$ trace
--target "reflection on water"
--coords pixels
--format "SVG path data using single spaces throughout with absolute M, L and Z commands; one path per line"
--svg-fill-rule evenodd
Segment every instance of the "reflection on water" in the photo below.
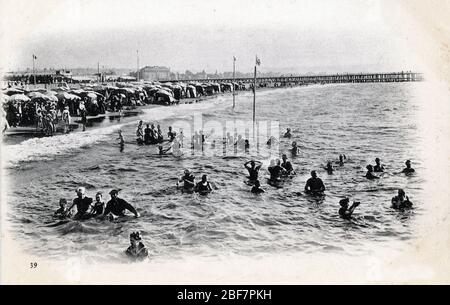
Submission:
M 389 247 L 393 241 L 408 242 L 413 233 L 411 227 L 424 211 L 422 204 L 422 161 L 416 147 L 419 139 L 415 123 L 419 101 L 413 96 L 413 83 L 392 84 L 353 84 L 316 86 L 258 92 L 257 113 L 258 120 L 279 120 L 280 133 L 291 127 L 293 138 L 279 140 L 279 153 L 289 151 L 293 140 L 300 145 L 300 153 L 291 159 L 297 175 L 285 182 L 282 188 L 274 188 L 266 183 L 268 158 L 262 159 L 261 181 L 266 193 L 256 196 L 250 193 L 250 187 L 244 183 L 247 174 L 242 164 L 253 156 L 242 154 L 232 157 L 203 153 L 186 153 L 181 157 L 159 156 L 156 146 L 139 146 L 135 144 L 135 128 L 138 120 L 159 124 L 166 134 L 168 126 L 184 129 L 186 139 L 192 135 L 185 124 L 191 122 L 193 113 L 203 112 L 205 121 L 247 120 L 252 114 L 252 95 L 238 96 L 236 111 L 231 110 L 231 97 L 224 97 L 198 104 L 151 108 L 138 117 L 125 119 L 117 126 L 110 126 L 110 118 L 96 121 L 100 128 L 81 134 L 27 141 L 8 147 L 15 152 L 8 166 L 12 186 L 7 195 L 13 212 L 9 217 L 14 229 L 26 248 L 36 253 L 52 258 L 82 255 L 100 260 L 123 261 L 122 251 L 128 246 L 128 235 L 133 230 L 140 230 L 153 257 L 178 258 L 188 254 L 209 256 L 236 253 L 244 255 L 272 252 L 304 252 L 331 251 L 352 254 L 364 252 L 375 246 Z M 108 193 L 111 188 L 122 188 L 121 196 L 139 209 L 142 218 L 115 223 L 98 220 L 59 222 L 51 216 L 60 198 L 75 199 L 75 187 L 83 184 L 92 198 L 97 191 Z M 175 184 L 185 168 L 190 168 L 198 179 L 205 173 L 218 189 L 207 196 L 180 193 Z M 301 193 L 312 169 L 317 170 L 327 189 L 324 197 L 310 197 Z M 390 201 L 399 186 L 405 190 L 416 208 L 410 211 L 400 212 L 390 209 Z M 339 201 L 344 195 L 361 202 L 352 220 L 341 220 L 338 215 Z M 369 181 L 364 177 L 366 165 L 373 162 L 379 156 L 386 170 L 379 180 Z M 330 175 L 323 168 L 328 160 L 336 161 L 340 153 L 346 153 L 347 162 Z M 403 168 L 405 159 L 411 159 L 417 173 L 409 178 L 397 173 Z M 124 152 L 120 152 L 116 131 L 122 128 L 125 139 Z M 260 143 L 262 151 L 269 150 L 264 141 Z

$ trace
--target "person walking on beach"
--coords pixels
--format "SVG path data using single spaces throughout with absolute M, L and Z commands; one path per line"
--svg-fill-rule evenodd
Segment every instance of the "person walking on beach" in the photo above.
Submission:
M 124 144 L 125 144 L 124 138 L 122 132 L 122 130 L 119 130 L 118 132 L 118 136 L 120 137 L 116 138 L 119 140 L 120 150 L 120 152 L 123 152 L 124 148 Z
M 65 107 L 62 113 L 62 119 L 64 127 L 64 133 L 67 133 L 70 128 L 70 117 L 69 106 L 65 106 Z
M 138 144 L 140 145 L 144 143 L 144 135 L 143 126 L 143 122 L 144 121 L 140 120 L 137 127 L 136 132 L 136 139 Z
M 81 115 L 81 122 L 83 127 L 82 131 L 85 131 L 86 129 L 87 120 L 86 111 L 85 109 L 83 110 L 80 109 Z

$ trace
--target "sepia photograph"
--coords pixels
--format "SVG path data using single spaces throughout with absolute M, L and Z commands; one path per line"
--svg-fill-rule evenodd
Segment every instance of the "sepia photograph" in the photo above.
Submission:
M 0 284 L 289 284 L 450 284 L 450 165 L 450 1 L 325 0 L 226 0 L 164 0 L 57 0 L 0 0 L 1 167 Z M 181 290 L 178 299 L 208 301 L 215 298 L 268 300 L 270 291 L 220 296 Z

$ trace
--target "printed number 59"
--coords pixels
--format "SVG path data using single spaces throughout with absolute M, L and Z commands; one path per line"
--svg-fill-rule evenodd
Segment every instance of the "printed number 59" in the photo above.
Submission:
M 31 262 L 30 265 L 31 270 L 32 269 L 37 268 L 38 265 L 37 262 Z

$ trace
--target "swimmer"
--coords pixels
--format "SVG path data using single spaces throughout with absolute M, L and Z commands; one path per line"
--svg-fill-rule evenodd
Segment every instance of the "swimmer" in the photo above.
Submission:
M 339 208 L 339 216 L 345 219 L 350 219 L 356 207 L 360 205 L 360 202 L 353 202 L 352 206 L 349 209 L 349 198 L 345 198 L 341 200 L 340 199 L 339 203 L 341 206 L 340 210 Z
M 384 166 L 380 164 L 380 159 L 378 158 L 375 159 L 376 164 L 373 168 L 374 172 L 384 172 Z
M 287 160 L 287 156 L 288 155 L 284 154 L 282 156 L 282 161 L 281 166 L 284 170 L 287 176 L 288 175 L 295 174 L 293 167 L 290 161 Z
M 317 194 L 322 193 L 325 191 L 325 187 L 322 180 L 321 179 L 317 177 L 317 174 L 315 170 L 311 171 L 311 178 L 308 179 L 305 185 L 304 189 L 306 193 Z
M 192 192 L 195 186 L 195 179 L 194 175 L 192 175 L 189 169 L 185 169 L 184 174 L 179 180 L 177 183 L 177 187 L 178 187 L 180 182 L 183 182 L 183 190 L 190 192 Z
M 392 198 L 391 202 L 394 209 L 405 209 L 412 208 L 413 204 L 412 203 L 406 195 L 403 189 L 399 189 L 398 191 L 398 195 Z
M 93 205 L 92 212 L 91 214 L 94 216 L 99 216 L 104 214 L 105 206 L 106 206 L 103 200 L 102 199 L 102 192 L 97 192 L 96 196 L 95 197 L 95 201 Z
M 281 176 L 286 173 L 283 167 L 281 167 L 281 162 L 278 158 L 277 160 L 271 160 L 270 167 L 269 165 L 268 170 L 270 174 L 270 181 L 275 182 L 281 180 Z
M 142 239 L 139 231 L 130 234 L 130 245 L 125 252 L 128 257 L 133 259 L 136 260 L 142 260 L 148 257 L 148 251 L 144 244 L 141 241 Z
M 64 215 L 67 217 L 67 215 L 71 212 L 72 208 L 76 205 L 77 209 L 77 213 L 75 214 L 74 219 L 84 219 L 88 217 L 90 213 L 89 214 L 91 207 L 92 209 L 92 202 L 93 202 L 92 198 L 86 197 L 85 194 L 86 191 L 84 187 L 80 187 L 76 189 L 77 196 L 78 197 L 73 200 L 73 203 L 70 208 L 68 208 Z
M 207 175 L 205 174 L 204 174 L 201 181 L 197 183 L 195 187 L 195 191 L 201 194 L 207 194 L 211 192 L 212 190 L 210 184 L 207 179 Z
M 259 180 L 256 180 L 253 187 L 252 186 L 251 193 L 256 194 L 264 193 L 266 191 L 260 187 L 260 183 Z
M 291 153 L 293 157 L 297 156 L 297 155 L 299 151 L 299 149 L 296 142 L 295 141 L 293 142 L 292 143 Z
M 72 213 L 69 210 L 66 214 L 66 210 L 67 200 L 63 198 L 61 198 L 59 202 L 60 208 L 55 211 L 54 215 L 55 217 L 64 218 L 70 218 Z
M 402 173 L 409 174 L 413 173 L 416 171 L 412 168 L 411 167 L 411 162 L 412 161 L 408 160 L 405 162 L 406 168 L 405 167 L 402 171 Z
M 118 197 L 119 190 L 114 189 L 109 192 L 111 199 L 106 205 L 106 207 L 103 214 L 104 217 L 108 217 L 111 219 L 115 219 L 120 216 L 125 216 L 124 212 L 127 210 L 134 214 L 135 218 L 138 218 L 140 215 L 137 211 L 133 206 L 123 199 Z
M 276 143 L 277 141 L 277 139 L 273 136 L 269 137 L 269 138 L 266 144 L 268 145 L 266 146 L 271 146 L 271 145 Z
M 249 178 L 250 182 L 254 182 L 258 180 L 258 174 L 262 164 L 260 161 L 256 161 L 252 160 L 245 163 L 244 166 L 247 170 L 249 174 Z
M 286 133 L 282 136 L 285 138 L 291 138 L 292 134 L 291 136 L 291 129 L 289 128 L 287 128 Z
M 365 176 L 366 178 L 371 180 L 375 179 L 379 179 L 379 177 L 374 175 L 373 172 L 373 166 L 369 164 L 369 165 L 366 166 L 367 172 Z
M 339 165 L 342 166 L 344 165 L 344 161 L 347 159 L 345 155 L 346 154 L 340 154 L 339 157 Z
M 158 154 L 161 155 L 165 155 L 172 147 L 170 146 L 166 148 L 162 148 L 164 147 L 161 145 L 159 145 L 158 148 Z
M 329 161 L 328 160 L 326 167 L 324 169 L 329 173 L 327 174 L 332 174 L 334 170 L 334 169 L 331 162 Z

